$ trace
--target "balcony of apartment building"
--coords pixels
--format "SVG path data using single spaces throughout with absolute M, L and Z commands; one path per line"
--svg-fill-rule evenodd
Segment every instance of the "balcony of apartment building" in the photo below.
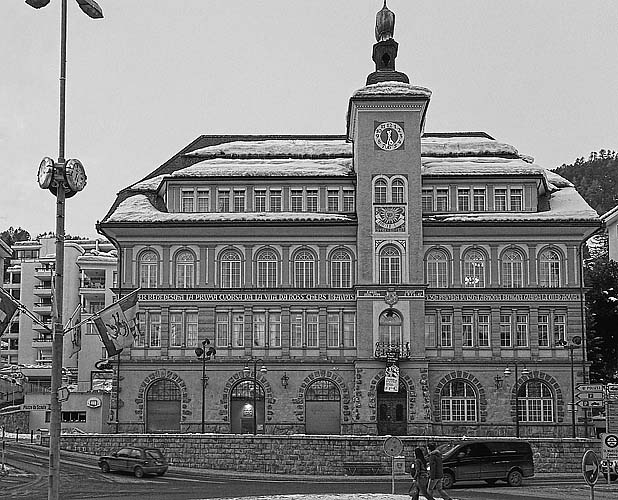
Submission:
M 49 316 L 52 314 L 52 306 L 51 297 L 47 300 L 43 300 L 33 303 L 33 312 L 39 314 Z
M 43 282 L 52 282 L 53 272 L 54 271 L 53 266 L 49 265 L 44 265 L 35 268 L 34 273 L 34 277 L 38 279 Z
M 49 282 L 45 281 L 33 287 L 33 294 L 38 297 L 51 297 L 52 292 L 51 279 Z
M 52 334 L 47 332 L 43 333 L 39 333 L 38 337 L 32 338 L 32 347 L 38 349 L 52 349 L 53 338 Z
M 82 269 L 80 279 L 80 293 L 86 296 L 104 296 L 106 287 L 105 274 L 105 270 L 99 269 Z
M 9 266 L 6 271 L 6 279 L 2 287 L 7 290 L 19 290 L 21 286 L 21 270 L 20 266 Z
M 37 354 L 37 358 L 35 362 L 36 366 L 47 367 L 51 367 L 52 363 L 52 356 L 51 347 L 48 349 L 40 349 Z
M 41 324 L 33 322 L 32 327 L 33 331 L 38 332 L 39 336 L 43 335 L 47 335 L 51 331 L 53 324 L 52 318 L 48 316 L 43 316 L 41 319 Z
M 82 315 L 84 318 L 95 314 L 102 310 L 105 306 L 105 302 L 103 297 L 96 297 L 96 299 L 93 297 L 85 297 L 85 295 L 82 299 Z

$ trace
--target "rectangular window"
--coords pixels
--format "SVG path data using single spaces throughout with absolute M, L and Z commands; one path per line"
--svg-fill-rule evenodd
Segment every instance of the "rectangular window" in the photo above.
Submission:
M 254 313 L 253 318 L 253 345 L 256 347 L 264 347 L 265 343 L 266 323 L 266 313 Z
M 183 329 L 182 312 L 170 312 L 169 318 L 170 340 L 170 346 L 175 347 L 181 347 L 183 342 Z
M 433 212 L 433 189 L 422 189 L 422 195 L 421 199 L 422 207 L 422 212 Z
M 458 211 L 467 212 L 470 210 L 470 192 L 469 188 L 458 188 L 457 193 L 457 207 Z
M 487 314 L 478 314 L 478 343 L 479 347 L 490 347 L 490 316 Z
M 229 344 L 229 328 L 228 313 L 216 313 L 216 345 L 219 347 L 227 347 Z
M 290 211 L 295 212 L 301 212 L 303 209 L 303 189 L 290 189 Z
M 339 212 L 339 190 L 330 190 L 330 188 L 327 192 L 327 209 L 329 213 L 334 213 Z
M 467 314 L 462 316 L 462 347 L 474 347 L 473 326 L 473 316 Z
M 309 190 L 308 188 L 307 193 L 307 211 L 310 212 L 318 212 L 318 201 L 319 197 L 318 190 L 311 189 Z
M 447 212 L 449 209 L 449 192 L 448 188 L 436 188 L 436 194 L 435 201 L 436 199 L 435 207 L 436 212 Z
M 343 339 L 345 347 L 355 347 L 355 313 L 343 313 Z
M 539 347 L 549 347 L 549 314 L 539 314 L 538 319 L 538 337 Z
M 254 190 L 254 212 L 266 212 L 266 190 Z
M 203 190 L 197 189 L 197 212 L 206 213 L 210 211 L 209 196 L 209 190 Z
M 554 345 L 558 345 L 558 343 L 566 341 L 566 316 L 563 314 L 554 314 Z
M 519 188 L 510 188 L 510 211 L 523 211 L 523 189 Z
M 441 347 L 452 347 L 452 315 L 448 314 L 442 314 L 441 318 L 440 341 Z
M 281 314 L 277 312 L 270 312 L 268 315 L 269 341 L 269 346 L 275 348 L 281 347 Z
M 269 193 L 269 197 L 270 209 L 271 212 L 282 212 L 282 194 L 280 189 L 271 189 Z
M 307 347 L 318 347 L 319 343 L 318 330 L 318 313 L 306 313 L 306 321 L 307 343 Z
M 234 212 L 240 213 L 245 212 L 245 190 L 236 190 L 236 188 L 233 192 L 233 200 Z
M 511 316 L 506 314 L 500 314 L 500 343 L 501 347 L 512 347 L 512 333 Z
M 507 211 L 507 188 L 494 188 L 494 210 L 498 212 L 503 212 Z
M 181 192 L 181 212 L 194 212 L 194 192 L 192 189 L 188 190 L 183 189 Z
M 473 211 L 486 211 L 486 192 L 485 188 L 473 188 Z
M 426 314 L 424 323 L 425 327 L 425 346 L 430 347 L 436 347 L 436 316 L 433 314 Z
M 230 194 L 229 190 L 218 190 L 218 212 L 230 212 Z
M 329 313 L 327 316 L 327 347 L 339 347 L 340 343 L 340 321 L 338 313 Z
M 303 343 L 303 313 L 291 313 L 290 318 L 290 347 L 302 347 Z
M 343 212 L 347 213 L 351 213 L 355 211 L 355 198 L 353 190 L 343 190 Z
M 186 326 L 186 347 L 192 348 L 197 347 L 198 343 L 198 312 L 188 312 L 185 314 Z
M 161 313 L 148 313 L 149 321 L 149 347 L 160 347 L 161 331 Z
M 516 335 L 517 347 L 524 347 L 528 346 L 528 315 L 524 314 L 517 314 L 516 317 Z

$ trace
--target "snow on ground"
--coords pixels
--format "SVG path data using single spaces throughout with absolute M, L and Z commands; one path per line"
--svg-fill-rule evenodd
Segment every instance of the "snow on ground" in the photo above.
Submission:
M 218 499 L 221 500 L 245 500 L 249 499 L 254 500 L 386 500 L 409 499 L 411 496 L 398 494 L 366 494 L 356 493 L 354 494 L 319 494 L 303 495 L 299 494 L 295 495 L 278 495 L 266 496 L 244 497 L 229 497 Z M 426 500 L 424 496 L 420 496 L 420 500 Z

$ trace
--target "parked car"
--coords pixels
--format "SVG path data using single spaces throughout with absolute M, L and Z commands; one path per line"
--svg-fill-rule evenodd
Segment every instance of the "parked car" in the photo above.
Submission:
M 146 474 L 153 474 L 162 475 L 168 470 L 168 462 L 160 450 L 152 447 L 126 447 L 107 455 L 101 456 L 98 461 L 98 464 L 104 474 L 110 471 L 124 471 L 132 473 L 138 478 L 142 477 Z
M 467 440 L 458 443 L 445 452 L 443 457 L 444 475 L 443 483 L 445 488 L 449 488 L 456 482 L 460 481 L 483 480 L 492 485 L 499 480 L 504 480 L 511 486 L 521 486 L 523 479 L 534 475 L 534 468 L 532 450 L 530 444 L 524 441 L 506 440 Z

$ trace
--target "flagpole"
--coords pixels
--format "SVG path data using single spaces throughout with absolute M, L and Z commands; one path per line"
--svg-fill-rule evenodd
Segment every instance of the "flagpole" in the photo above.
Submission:
M 39 320 L 33 312 L 32 312 L 23 304 L 17 299 L 12 296 L 12 295 L 7 293 L 3 288 L 0 288 L 0 292 L 14 303 L 18 307 L 19 311 L 24 313 L 33 321 L 43 328 L 49 333 L 54 332 L 49 327 Z
M 121 355 L 121 351 L 117 355 L 117 369 L 116 392 L 116 401 L 115 424 L 115 433 L 118 434 L 119 432 L 119 408 L 120 376 L 120 371 Z

